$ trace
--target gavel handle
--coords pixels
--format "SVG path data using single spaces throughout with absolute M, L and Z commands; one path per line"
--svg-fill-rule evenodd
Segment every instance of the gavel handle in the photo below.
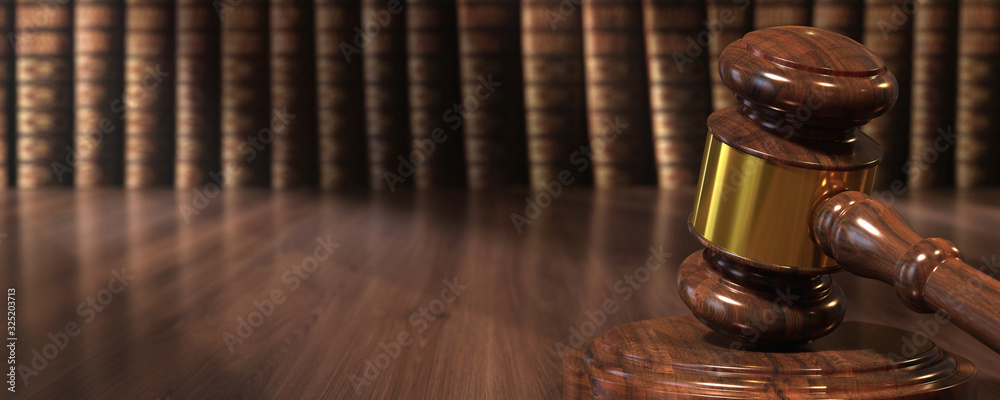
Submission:
M 860 276 L 877 279 L 895 287 L 898 296 L 913 310 L 926 313 L 938 311 L 945 313 L 953 323 L 1000 354 L 1000 282 L 964 262 L 953 243 L 939 238 L 925 239 L 915 233 L 891 206 L 855 191 L 847 191 L 837 194 L 819 205 L 814 215 L 813 224 L 815 240 L 826 254 L 838 262 L 844 270 Z

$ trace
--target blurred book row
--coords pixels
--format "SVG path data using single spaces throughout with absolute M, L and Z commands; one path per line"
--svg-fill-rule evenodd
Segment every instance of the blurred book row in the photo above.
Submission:
M 51 185 L 197 188 L 215 183 L 227 187 L 370 187 L 374 189 L 461 187 L 480 189 L 571 180 L 600 187 L 652 185 L 669 188 L 695 184 L 706 134 L 705 121 L 711 110 L 737 105 L 716 72 L 718 53 L 749 30 L 778 25 L 811 25 L 835 31 L 860 41 L 881 56 L 899 81 L 901 92 L 895 109 L 862 128 L 886 148 L 879 187 L 979 186 L 1000 183 L 1000 127 L 1000 23 L 1000 0 L 243 0 L 0 0 L 0 25 L 9 39 L 0 43 L 0 131 L 0 171 L 10 186 L 27 188 Z

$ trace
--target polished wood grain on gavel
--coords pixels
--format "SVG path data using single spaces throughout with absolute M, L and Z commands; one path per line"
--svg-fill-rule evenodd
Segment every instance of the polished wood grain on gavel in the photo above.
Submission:
M 684 259 L 678 273 L 679 294 L 701 324 L 688 317 L 635 322 L 614 329 L 567 357 L 567 398 L 723 397 L 728 398 L 964 398 L 974 395 L 975 367 L 959 356 L 949 354 L 929 341 L 926 346 L 901 355 L 894 339 L 907 333 L 879 325 L 852 323 L 839 331 L 847 306 L 845 296 L 829 274 L 843 270 L 893 285 L 900 299 L 917 312 L 937 312 L 1000 353 L 1000 283 L 963 262 L 955 245 L 943 239 L 925 239 L 913 232 L 888 204 L 868 197 L 883 149 L 857 128 L 892 108 L 898 93 L 896 80 L 877 55 L 849 38 L 816 28 L 787 26 L 758 30 L 729 45 L 721 54 L 718 71 L 740 105 L 715 112 L 709 117 L 707 141 L 695 204 L 689 222 L 690 231 L 706 248 Z

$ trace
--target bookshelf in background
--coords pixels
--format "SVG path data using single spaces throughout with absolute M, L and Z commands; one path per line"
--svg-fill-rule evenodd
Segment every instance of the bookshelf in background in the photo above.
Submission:
M 408 158 L 410 146 L 409 109 L 406 58 L 406 15 L 403 2 L 396 0 L 362 0 L 360 29 L 367 34 L 369 42 L 362 50 L 366 133 L 369 168 L 369 186 L 375 190 L 395 189 L 401 185 L 409 185 L 413 177 L 402 177 L 404 181 L 387 180 L 388 173 L 398 174 L 400 163 L 398 157 Z
M 567 12 L 560 8 L 561 0 L 521 0 L 521 26 L 524 79 L 525 124 L 528 153 L 529 184 L 536 189 L 559 179 L 559 174 L 567 170 L 575 180 L 590 181 L 591 169 L 588 162 L 587 168 L 572 162 L 581 160 L 579 150 L 587 144 L 586 114 L 583 65 L 582 16 L 579 9 Z
M 220 13 L 221 25 L 221 166 L 225 187 L 242 187 L 267 186 L 270 175 L 270 159 L 271 147 L 274 137 L 268 134 L 273 112 L 270 102 L 270 85 L 266 84 L 269 76 L 269 32 L 267 0 L 243 0 L 239 5 L 226 8 Z
M 957 2 L 950 0 L 924 0 L 913 17 L 912 106 L 910 111 L 909 158 L 909 168 L 906 168 L 908 184 L 912 189 L 918 189 L 953 183 L 954 169 L 954 146 L 948 132 L 953 132 L 955 120 L 955 98 L 957 30 Z
M 407 56 L 409 111 L 412 152 L 403 155 L 409 163 L 420 162 L 414 165 L 414 183 L 419 190 L 443 186 L 454 186 L 463 184 L 463 173 L 461 135 L 446 126 L 445 118 L 446 112 L 459 102 L 456 9 L 456 3 L 436 0 L 406 0 Z
M 754 29 L 760 29 L 774 26 L 791 25 L 810 25 L 813 12 L 812 9 L 812 0 L 756 0 L 753 7 L 754 17 Z
M 861 41 L 864 28 L 863 20 L 864 14 L 864 0 L 815 0 L 813 5 L 812 26 L 832 31 L 848 37 L 856 41 Z
M 900 97 L 893 110 L 862 128 L 887 149 L 876 187 L 978 186 L 1000 182 L 1000 163 L 986 151 L 1000 145 L 992 127 L 1000 125 L 1000 80 L 990 74 L 1000 66 L 1000 0 L 922 1 L 917 7 L 909 0 L 643 0 L 456 0 L 450 3 L 431 0 L 245 0 L 212 4 L 193 0 L 82 0 L 70 3 L 0 0 L 0 25 L 13 32 L 0 49 L 0 131 L 8 138 L 0 144 L 0 179 L 23 188 L 53 184 L 197 187 L 221 176 L 228 186 L 318 186 L 329 189 L 367 183 L 375 189 L 414 183 L 422 188 L 465 182 L 474 189 L 526 183 L 538 189 L 566 171 L 599 187 L 653 183 L 669 188 L 689 183 L 700 152 L 704 130 L 705 103 L 716 109 L 736 105 L 716 72 L 719 51 L 751 29 L 784 24 L 810 24 L 860 40 L 883 58 L 900 83 Z M 402 182 L 387 182 L 386 173 L 402 175 Z
M 523 184 L 526 179 L 526 143 L 524 127 L 524 113 L 523 82 L 521 62 L 520 21 L 517 0 L 458 0 L 459 55 L 462 102 L 465 118 L 463 123 L 466 171 L 468 184 L 471 189 L 493 188 L 511 184 Z
M 706 5 L 707 11 L 707 24 L 704 28 L 707 34 L 709 58 L 708 71 L 712 84 L 712 99 L 713 109 L 717 110 L 735 106 L 737 102 L 732 93 L 722 81 L 718 68 L 718 58 L 724 48 L 751 30 L 753 25 L 753 2 L 749 0 L 736 1 L 732 0 L 708 0 Z M 702 50 L 700 38 L 694 37 L 695 45 L 692 51 Z M 685 47 L 685 52 L 680 53 L 689 56 Z
M 15 12 L 15 30 L 13 39 L 16 58 L 16 102 L 15 106 L 16 130 L 16 185 L 21 188 L 32 188 L 49 185 L 70 184 L 73 178 L 72 164 L 70 159 L 73 128 L 73 59 L 72 4 L 41 3 L 33 0 L 17 0 Z
M 220 22 L 218 13 L 211 3 L 200 0 L 177 0 L 176 45 L 176 108 L 175 187 L 180 188 L 199 188 L 211 182 L 219 184 L 216 180 L 220 179 L 219 110 L 220 65 L 219 60 Z
M 131 188 L 173 185 L 174 141 L 174 101 L 176 72 L 174 63 L 175 11 L 173 0 L 126 0 L 125 63 L 125 186 Z
M 689 38 L 697 38 L 708 34 L 702 22 L 706 20 L 706 5 L 704 0 L 643 0 L 643 8 L 646 51 L 648 62 L 650 99 L 652 119 L 653 146 L 659 187 L 673 189 L 696 185 L 706 135 L 705 124 L 712 107 L 708 59 L 704 54 L 677 57 L 688 52 Z
M 653 164 L 649 106 L 649 93 L 643 32 L 642 3 L 632 0 L 582 0 L 588 127 L 590 146 L 593 152 L 594 183 L 598 189 L 652 183 Z
M 362 185 L 367 175 L 364 141 L 364 107 L 362 79 L 362 63 L 360 53 L 345 52 L 341 50 L 342 43 L 355 47 L 361 42 L 353 28 L 361 26 L 360 1 L 315 0 L 315 18 L 317 125 L 318 142 L 319 184 L 322 189 L 329 190 Z
M 882 148 L 886 149 L 875 179 L 875 189 L 888 189 L 899 192 L 905 183 L 904 164 L 909 157 L 909 138 L 911 93 L 912 41 L 912 19 L 909 15 L 902 19 L 896 16 L 908 0 L 865 0 L 863 44 L 883 59 L 887 69 L 893 73 L 898 83 L 899 95 L 893 109 L 863 126 L 860 130 L 873 138 Z
M 314 50 L 312 8 L 310 3 L 297 0 L 270 0 L 270 90 L 272 111 L 271 122 L 268 126 L 274 137 L 271 156 L 271 188 L 282 189 L 303 186 L 315 186 L 318 179 L 318 155 L 315 150 L 317 141 L 315 126 L 316 110 L 315 75 L 315 64 L 312 60 Z
M 75 186 L 82 188 L 121 184 L 123 171 L 124 103 L 123 92 L 124 0 L 78 0 L 74 8 L 74 75 L 74 114 Z
M 4 190 L 13 185 L 14 159 L 15 161 L 14 146 L 9 145 L 15 140 L 14 122 L 15 118 L 13 111 L 15 103 L 14 54 L 13 43 L 9 40 L 4 40 L 0 45 L 0 190 Z M 15 32 L 14 19 L 14 0 L 0 0 L 0 31 L 7 32 Z
M 962 0 L 959 4 L 959 15 L 956 127 L 956 185 L 960 188 L 971 188 L 986 185 L 994 185 L 1000 182 L 1000 160 L 995 153 L 1000 146 L 1000 137 L 997 133 L 997 128 L 1000 124 L 1000 77 L 997 73 L 1000 68 L 1000 0 Z

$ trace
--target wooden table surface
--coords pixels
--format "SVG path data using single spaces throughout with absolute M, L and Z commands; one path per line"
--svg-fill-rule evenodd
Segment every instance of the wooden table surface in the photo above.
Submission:
M 191 191 L 15 191 L 0 193 L 0 257 L 2 286 L 17 288 L 17 398 L 60 399 L 335 399 L 368 398 L 542 399 L 562 396 L 562 367 L 558 343 L 571 345 L 576 336 L 591 338 L 618 324 L 642 319 L 688 315 L 676 292 L 675 268 L 686 255 L 700 248 L 685 227 L 694 192 L 635 189 L 611 192 L 566 189 L 518 232 L 510 215 L 526 213 L 525 191 L 468 194 L 463 192 L 323 195 L 309 192 L 225 192 L 213 198 L 196 198 Z M 949 192 L 923 193 L 897 198 L 896 205 L 919 233 L 955 240 L 971 264 L 1000 270 L 1000 190 L 960 194 Z M 914 331 L 929 329 L 938 344 L 973 361 L 980 370 L 980 398 L 1000 398 L 1000 356 L 953 326 L 934 324 L 933 316 L 910 313 L 884 284 L 838 273 L 836 278 L 848 297 L 848 319 L 882 323 Z M 629 277 L 654 253 L 663 252 L 664 266 L 642 284 Z M 603 319 L 599 311 L 609 298 L 619 308 Z

